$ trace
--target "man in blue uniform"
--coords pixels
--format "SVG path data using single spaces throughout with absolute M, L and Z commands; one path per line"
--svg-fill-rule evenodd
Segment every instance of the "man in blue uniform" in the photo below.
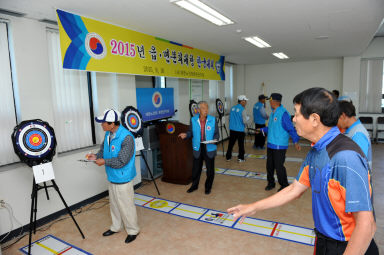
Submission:
M 126 129 L 120 125 L 120 112 L 110 109 L 106 109 L 102 115 L 94 119 L 100 123 L 104 131 L 106 131 L 104 140 L 97 154 L 87 154 L 86 157 L 90 160 L 95 160 L 95 163 L 99 166 L 105 165 L 106 172 L 109 183 L 108 187 L 110 204 L 110 210 L 112 221 L 110 229 L 103 233 L 103 236 L 109 236 L 118 232 L 124 228 L 128 235 L 124 242 L 128 243 L 134 241 L 140 230 L 137 221 L 137 217 L 136 208 L 134 202 L 134 195 L 133 180 L 136 175 L 135 162 L 135 147 L 134 136 Z
M 336 126 L 339 116 L 338 101 L 332 93 L 322 88 L 312 88 L 302 92 L 294 98 L 295 110 L 294 122 L 296 123 L 296 130 L 299 135 L 311 141 L 313 144 L 293 184 L 279 192 L 265 199 L 249 204 L 236 206 L 228 209 L 228 213 L 234 214 L 234 221 L 241 217 L 240 222 L 246 217 L 263 210 L 280 206 L 300 197 L 307 189 L 312 188 L 312 210 L 316 233 L 315 254 L 370 254 L 378 255 L 378 249 L 373 239 L 376 228 L 372 204 L 372 188 L 370 182 L 370 175 L 369 166 L 364 154 L 356 143 L 349 138 L 341 134 Z
M 361 150 L 363 151 L 369 162 L 370 166 L 372 166 L 372 151 L 370 137 L 368 132 L 364 126 L 360 121 L 360 120 L 356 118 L 356 111 L 354 106 L 352 102 L 348 101 L 339 101 L 340 115 L 337 126 L 338 126 L 340 130 L 345 130 L 344 134 L 349 137 L 360 146 Z
M 265 127 L 266 120 L 268 119 L 268 115 L 266 114 L 265 107 L 265 101 L 267 97 L 264 95 L 259 95 L 258 99 L 260 100 L 254 105 L 253 110 L 253 114 L 255 126 L 256 129 L 259 129 Z M 264 149 L 265 140 L 265 136 L 260 133 L 256 133 L 255 136 L 254 148 L 257 149 Z
M 216 120 L 214 116 L 208 115 L 208 104 L 204 101 L 198 102 L 199 109 L 199 113 L 192 117 L 189 131 L 178 135 L 183 139 L 188 138 L 192 138 L 193 154 L 194 157 L 192 173 L 192 186 L 187 190 L 188 194 L 198 189 L 199 182 L 202 170 L 203 161 L 205 161 L 207 172 L 207 178 L 205 184 L 205 194 L 210 194 L 214 178 L 214 164 L 217 148 L 216 142 L 219 140 L 219 132 Z
M 239 95 L 238 98 L 238 104 L 232 107 L 230 113 L 229 119 L 229 123 L 230 135 L 228 149 L 226 155 L 227 161 L 231 160 L 232 156 L 232 150 L 234 145 L 236 141 L 238 141 L 239 151 L 238 158 L 238 162 L 245 162 L 244 156 L 245 152 L 244 146 L 245 132 L 245 126 L 249 120 L 249 116 L 247 116 L 245 109 L 248 99 L 245 95 Z
M 267 164 L 266 162 L 268 184 L 265 188 L 265 190 L 272 190 L 275 186 L 275 180 L 274 173 L 276 168 L 277 177 L 280 187 L 278 191 L 288 186 L 288 182 L 286 170 L 284 166 L 285 156 L 289 143 L 289 136 L 291 136 L 297 150 L 301 149 L 299 143 L 298 145 L 299 138 L 293 125 L 287 110 L 281 105 L 282 95 L 278 93 L 272 93 L 270 99 L 270 103 L 272 110 L 269 120 L 268 127 L 261 128 L 262 133 L 268 133 L 267 142 Z

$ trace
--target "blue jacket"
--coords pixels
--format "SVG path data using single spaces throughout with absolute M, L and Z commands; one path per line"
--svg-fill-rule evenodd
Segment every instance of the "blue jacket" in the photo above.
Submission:
M 258 102 L 254 105 L 253 110 L 254 123 L 261 125 L 264 125 L 266 121 L 266 119 L 268 119 L 265 113 L 264 107 L 265 108 L 263 103 L 259 102 Z
M 267 143 L 267 147 L 271 149 L 287 149 L 289 142 L 289 136 L 292 136 L 293 143 L 297 143 L 299 140 L 299 136 L 298 136 L 287 111 L 281 104 L 280 106 L 273 111 L 272 112 L 269 119 L 268 127 L 262 128 L 261 130 L 268 133 Z
M 234 131 L 243 132 L 245 131 L 245 125 L 243 121 L 242 114 L 242 113 L 245 109 L 241 104 L 237 104 L 231 108 L 230 114 L 229 125 L 229 129 Z
M 201 128 L 199 118 L 200 114 L 198 114 L 191 118 L 192 132 L 193 133 L 192 142 L 193 149 L 194 151 L 198 151 L 200 150 L 201 140 Z M 206 141 L 213 140 L 214 138 L 215 128 L 216 122 L 215 117 L 208 115 L 207 114 L 207 118 L 205 126 L 205 139 Z M 207 144 L 207 152 L 214 151 L 218 148 L 216 144 Z
M 120 125 L 116 133 L 114 138 L 109 142 L 109 138 L 110 132 L 108 131 L 106 132 L 104 141 L 103 156 L 104 159 L 108 159 L 117 157 L 121 149 L 121 145 L 125 138 L 129 135 L 134 139 L 133 135 L 126 129 L 121 125 Z M 107 166 L 105 166 L 108 180 L 113 183 L 126 183 L 132 180 L 136 176 L 135 161 L 135 153 L 133 153 L 132 157 L 129 161 L 128 164 L 121 168 L 117 169 Z

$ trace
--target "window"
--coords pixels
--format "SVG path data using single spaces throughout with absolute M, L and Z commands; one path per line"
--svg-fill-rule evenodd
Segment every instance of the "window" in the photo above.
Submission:
M 215 116 L 219 114 L 217 114 L 216 103 L 216 99 L 219 98 L 219 82 L 215 80 L 210 80 L 209 83 L 209 98 L 208 102 L 209 106 L 209 114 Z
M 384 113 L 384 68 L 383 66 L 383 71 L 382 82 L 383 80 L 382 85 L 382 94 L 381 105 L 382 113 Z
M 361 79 L 360 84 L 359 107 L 359 113 L 382 113 L 383 98 L 382 94 L 383 86 L 383 59 L 363 59 L 361 62 Z
M 226 64 L 225 73 L 226 73 L 225 88 L 225 101 L 223 102 L 225 107 L 225 114 L 229 114 L 229 111 L 232 106 L 233 94 L 233 65 Z
M 50 72 L 52 88 L 54 123 L 55 134 L 58 142 L 58 153 L 85 147 L 93 145 L 90 113 L 89 94 L 87 73 L 83 71 L 69 70 L 62 68 L 59 33 L 55 30 L 47 29 L 48 46 L 50 66 Z
M 1 22 L 0 20 L 0 90 L 2 94 L 0 102 L 0 116 L 1 120 L 0 131 L 0 165 L 10 164 L 19 161 L 15 153 L 14 154 L 13 146 L 11 140 L 11 135 L 13 130 L 17 123 L 16 118 L 14 98 L 12 79 L 11 66 L 9 45 L 7 23 Z

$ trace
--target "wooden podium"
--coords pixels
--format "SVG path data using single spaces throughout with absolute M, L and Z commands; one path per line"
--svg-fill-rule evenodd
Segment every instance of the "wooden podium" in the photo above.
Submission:
M 175 121 L 165 121 L 156 124 L 156 129 L 159 136 L 161 155 L 162 159 L 163 173 L 162 181 L 177 184 L 182 184 L 186 185 L 190 183 L 192 178 L 192 171 L 193 159 L 192 144 L 191 139 L 184 139 L 178 138 L 178 134 L 187 132 L 189 130 L 189 126 Z

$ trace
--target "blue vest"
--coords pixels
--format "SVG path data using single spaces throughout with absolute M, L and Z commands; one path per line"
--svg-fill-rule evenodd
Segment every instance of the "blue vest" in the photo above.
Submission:
M 231 108 L 230 114 L 229 129 L 234 131 L 243 132 L 245 131 L 245 126 L 243 122 L 242 113 L 244 111 L 244 107 L 240 104 L 237 104 Z
M 372 170 L 372 150 L 369 133 L 360 121 L 361 120 L 357 120 L 351 127 L 349 127 L 345 133 L 345 135 L 349 137 L 353 140 L 360 146 L 367 158 L 370 167 Z M 354 135 L 359 132 L 361 133 L 366 137 L 368 144 L 368 151 L 364 150 L 364 149 L 358 142 L 354 140 Z
M 263 107 L 264 109 L 264 104 L 260 102 L 259 102 L 255 104 L 253 108 L 253 112 L 254 122 L 257 124 L 265 124 L 265 120 L 261 114 L 261 112 L 260 112 Z
M 105 166 L 108 180 L 113 183 L 126 183 L 132 180 L 136 176 L 135 161 L 135 148 L 132 156 L 127 165 L 123 166 L 124 167 L 118 169 L 112 168 L 108 166 Z M 125 138 L 129 135 L 134 139 L 134 136 L 126 129 L 121 125 L 120 125 L 116 133 L 114 138 L 108 143 L 110 132 L 108 131 L 106 132 L 104 141 L 104 145 L 103 158 L 106 159 L 117 157 L 121 149 L 121 145 Z M 134 144 L 135 147 L 135 143 Z
M 282 123 L 282 117 L 285 112 L 287 112 L 287 111 L 282 105 L 273 111 L 272 111 L 269 119 L 268 126 L 268 131 L 267 142 L 278 146 L 288 146 L 289 140 L 289 133 L 283 128 Z
M 192 142 L 193 150 L 198 151 L 199 151 L 201 142 L 201 128 L 199 118 L 199 114 L 198 114 L 191 118 L 192 131 L 193 133 Z M 213 140 L 215 131 L 215 124 L 216 122 L 215 117 L 211 116 L 212 115 L 207 115 L 207 118 L 205 126 L 205 137 L 206 141 Z M 207 144 L 206 149 L 207 147 L 207 152 L 214 151 L 218 148 L 216 144 Z

